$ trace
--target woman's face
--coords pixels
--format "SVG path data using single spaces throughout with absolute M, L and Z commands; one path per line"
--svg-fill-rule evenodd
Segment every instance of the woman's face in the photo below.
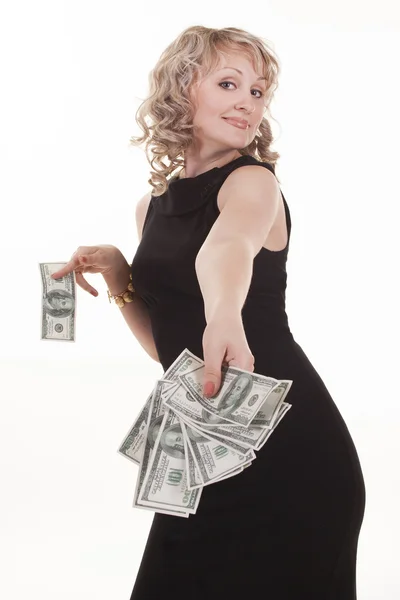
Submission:
M 232 51 L 220 55 L 219 63 L 212 72 L 192 88 L 192 96 L 195 102 L 196 110 L 193 123 L 196 127 L 195 134 L 196 141 L 201 145 L 206 143 L 208 147 L 213 146 L 220 149 L 222 145 L 227 149 L 241 149 L 249 145 L 253 140 L 264 114 L 264 106 L 266 87 L 266 83 L 261 74 L 254 71 L 252 64 L 246 56 Z M 242 129 L 231 124 L 225 120 L 228 116 L 248 120 L 248 126 Z

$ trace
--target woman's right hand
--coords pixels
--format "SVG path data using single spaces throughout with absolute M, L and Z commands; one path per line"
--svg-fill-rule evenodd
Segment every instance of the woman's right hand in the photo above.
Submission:
M 54 280 L 60 278 L 75 270 L 76 282 L 79 286 L 93 295 L 98 296 L 98 291 L 88 283 L 83 276 L 83 273 L 99 273 L 106 275 L 113 270 L 118 270 L 126 261 L 119 249 L 112 245 L 101 245 L 97 246 L 81 246 L 75 251 L 70 260 L 65 266 L 51 275 Z

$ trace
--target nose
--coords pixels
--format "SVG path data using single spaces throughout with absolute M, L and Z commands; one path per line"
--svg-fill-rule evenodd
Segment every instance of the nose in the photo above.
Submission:
M 246 97 L 236 102 L 235 108 L 239 110 L 243 109 L 249 114 L 253 113 L 255 109 L 255 104 L 254 100 L 249 99 L 248 95 Z

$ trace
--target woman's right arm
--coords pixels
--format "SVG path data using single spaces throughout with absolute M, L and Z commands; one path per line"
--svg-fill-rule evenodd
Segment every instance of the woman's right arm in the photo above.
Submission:
M 154 340 L 149 313 L 146 305 L 139 295 L 135 294 L 132 303 L 126 303 L 123 307 L 119 309 L 132 332 L 141 345 L 150 357 L 157 362 L 160 362 Z M 103 276 L 110 293 L 114 295 L 122 293 L 126 288 L 129 282 L 130 268 L 127 262 L 116 272 L 112 272 Z M 136 224 L 139 241 L 141 240 L 144 221 L 151 198 L 150 192 L 139 200 L 136 207 Z

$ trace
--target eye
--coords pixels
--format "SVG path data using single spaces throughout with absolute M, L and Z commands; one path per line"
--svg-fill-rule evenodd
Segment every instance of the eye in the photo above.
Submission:
M 225 84 L 227 84 L 236 85 L 232 82 L 226 81 L 222 82 L 219 85 L 221 86 Z M 229 89 L 227 88 L 222 88 L 225 89 Z
M 254 91 L 259 92 L 260 95 L 255 97 L 260 98 L 261 98 L 265 95 L 264 94 L 261 90 L 255 89 L 251 90 Z M 234 82 L 228 81 L 224 81 L 219 84 L 219 86 L 222 86 L 224 84 L 230 84 L 235 85 Z M 222 88 L 225 89 L 230 89 L 228 88 Z

